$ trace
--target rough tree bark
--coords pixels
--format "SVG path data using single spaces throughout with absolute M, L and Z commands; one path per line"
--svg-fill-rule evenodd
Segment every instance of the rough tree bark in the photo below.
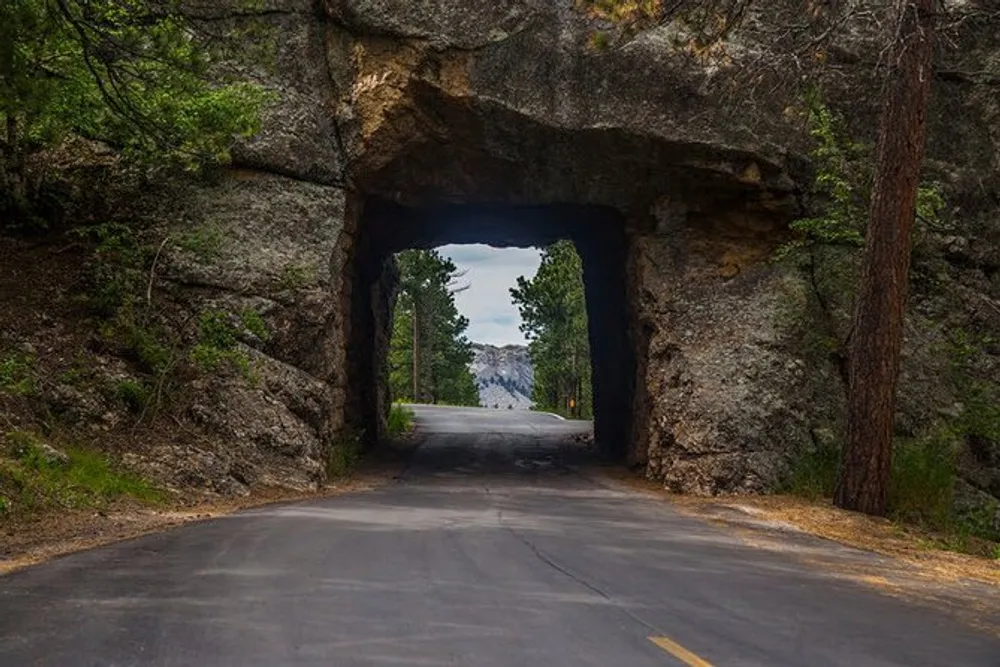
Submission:
M 0 208 L 4 205 L 4 195 L 5 191 L 10 214 L 21 215 L 28 210 L 28 193 L 24 151 L 21 145 L 21 135 L 17 115 L 9 112 L 6 117 L 5 130 L 5 139 L 0 157 Z
M 420 391 L 420 384 L 419 380 L 420 376 L 420 342 L 419 327 L 420 323 L 419 316 L 418 301 L 415 289 L 412 298 L 413 303 L 412 322 L 413 327 L 412 336 L 412 366 L 413 400 L 416 404 L 421 402 Z
M 885 85 L 874 183 L 862 279 L 854 313 L 848 363 L 848 436 L 834 500 L 838 507 L 880 516 L 886 514 L 893 439 L 896 389 L 902 341 L 915 208 L 926 138 L 926 118 L 931 84 L 934 41 L 939 0 L 899 0 L 899 24 L 891 46 Z

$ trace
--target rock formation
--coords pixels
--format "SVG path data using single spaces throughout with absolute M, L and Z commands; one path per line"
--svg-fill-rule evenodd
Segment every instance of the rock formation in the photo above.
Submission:
M 471 368 L 475 376 L 483 407 L 505 409 L 509 407 L 520 410 L 529 409 L 532 404 L 532 392 L 534 381 L 533 370 L 527 346 L 509 345 L 501 347 L 483 344 L 474 344 L 473 348 L 475 355 Z
M 281 461 L 302 483 L 320 477 L 323 453 L 352 424 L 377 437 L 383 417 L 384 345 L 392 287 L 391 252 L 466 240 L 526 246 L 566 236 L 575 239 L 584 259 L 591 320 L 598 440 L 678 490 L 706 493 L 761 491 L 778 485 L 791 459 L 842 418 L 842 388 L 834 364 L 822 354 L 802 347 L 802 314 L 811 296 L 808 277 L 768 261 L 788 236 L 788 223 L 810 209 L 809 133 L 796 109 L 798 84 L 764 71 L 758 86 L 737 85 L 736 66 L 766 51 L 754 23 L 731 37 L 730 65 L 693 56 L 676 38 L 678 26 L 664 25 L 608 50 L 594 50 L 592 36 L 600 24 L 577 10 L 572 0 L 325 0 L 268 0 L 256 17 L 271 28 L 277 63 L 251 67 L 257 80 L 281 94 L 260 136 L 238 148 L 234 168 L 215 186 L 195 186 L 164 198 L 161 225 L 172 233 L 215 227 L 226 239 L 221 252 L 209 259 L 170 245 L 162 273 L 181 317 L 207 302 L 235 310 L 252 304 L 276 334 L 267 342 L 248 340 L 269 368 L 260 387 L 205 386 L 197 417 L 234 451 L 228 474 L 236 475 L 237 461 Z M 996 203 L 1000 155 L 1000 104 L 981 87 L 955 77 L 938 86 L 931 167 L 962 208 L 953 234 L 928 238 L 943 282 L 968 296 L 949 317 L 1000 330 Z M 829 50 L 841 77 L 828 85 L 831 106 L 845 110 L 853 126 L 870 137 L 876 92 L 866 60 L 872 37 L 860 31 Z M 926 349 L 944 302 L 917 290 L 901 421 L 956 400 L 931 387 L 935 373 Z M 970 71 L 987 71 L 999 48 L 989 31 L 968 35 Z M 982 125 L 951 123 L 955 108 Z

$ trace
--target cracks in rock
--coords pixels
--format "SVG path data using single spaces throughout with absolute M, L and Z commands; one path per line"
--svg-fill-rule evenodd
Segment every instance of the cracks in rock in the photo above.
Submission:
M 290 170 L 282 169 L 279 167 L 265 166 L 254 164 L 250 162 L 233 161 L 230 166 L 234 169 L 269 175 L 277 176 L 298 182 L 325 187 L 328 187 L 351 192 L 356 191 L 347 177 L 333 181 L 315 179 Z M 346 169 L 341 170 L 346 173 Z
M 749 451 L 740 449 L 736 450 L 716 450 L 704 452 L 677 451 L 677 460 L 682 462 L 689 461 L 694 461 L 713 457 L 724 456 L 741 456 L 746 455 Z
M 418 51 L 431 50 L 438 54 L 456 53 L 465 54 L 477 54 L 493 46 L 507 41 L 535 28 L 536 24 L 527 17 L 519 25 L 499 39 L 486 38 L 485 40 L 467 44 L 434 41 L 435 34 L 430 32 L 407 32 L 391 28 L 384 29 L 363 25 L 349 17 L 342 14 L 337 16 L 326 16 L 326 23 L 339 29 L 356 40 L 367 38 L 390 40 L 397 42 L 403 46 L 408 46 Z M 529 17 L 534 20 L 534 13 Z

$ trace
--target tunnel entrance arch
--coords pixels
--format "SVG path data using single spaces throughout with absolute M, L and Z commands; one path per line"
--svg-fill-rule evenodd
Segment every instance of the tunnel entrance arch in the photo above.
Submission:
M 775 481 L 788 452 L 810 436 L 798 404 L 810 400 L 809 390 L 793 366 L 781 363 L 776 341 L 788 339 L 774 296 L 782 291 L 782 277 L 766 261 L 788 237 L 788 223 L 803 211 L 798 177 L 807 172 L 801 160 L 783 151 L 748 150 L 717 132 L 701 133 L 701 107 L 666 85 L 662 104 L 622 103 L 608 116 L 600 98 L 565 83 L 579 80 L 580 70 L 551 70 L 552 82 L 529 91 L 522 52 L 495 61 L 485 52 L 441 50 L 429 42 L 394 43 L 372 35 L 342 35 L 333 48 L 349 66 L 331 72 L 349 96 L 344 98 L 336 144 L 342 148 L 345 189 L 344 234 L 333 255 L 340 282 L 338 316 L 331 325 L 343 363 L 337 370 L 340 424 L 362 428 L 369 442 L 379 438 L 388 401 L 386 363 L 394 279 L 389 258 L 397 251 L 456 243 L 482 243 L 497 246 L 534 246 L 566 238 L 575 244 L 583 261 L 592 359 L 596 438 L 606 454 L 640 465 L 678 490 L 713 491 L 763 488 Z M 676 123 L 663 112 L 680 103 L 699 113 Z
M 410 207 L 373 197 L 362 202 L 355 245 L 355 266 L 351 296 L 352 327 L 348 352 L 350 386 L 355 390 L 348 400 L 348 412 L 372 442 L 383 434 L 389 399 L 387 357 L 396 279 L 392 258 L 395 253 L 412 248 L 431 248 L 443 245 L 479 243 L 499 247 L 538 247 L 563 239 L 573 241 L 583 261 L 585 294 L 587 303 L 593 386 L 595 440 L 604 456 L 624 459 L 632 442 L 631 416 L 635 391 L 635 356 L 629 330 L 627 265 L 628 247 L 624 216 L 613 208 L 589 205 L 558 204 L 546 205 L 447 204 Z

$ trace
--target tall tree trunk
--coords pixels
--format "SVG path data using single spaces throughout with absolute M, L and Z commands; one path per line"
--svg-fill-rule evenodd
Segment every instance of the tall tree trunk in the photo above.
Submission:
M 5 141 L 2 159 L 3 163 L 0 167 L 0 187 L 7 191 L 8 201 L 12 213 L 17 214 L 24 213 L 27 209 L 27 183 L 24 152 L 21 142 L 21 134 L 16 113 L 8 112 L 6 116 Z
M 879 516 L 886 514 L 894 428 L 895 394 L 902 342 L 915 209 L 926 138 L 926 119 L 930 90 L 938 0 L 900 0 L 898 30 L 894 37 L 886 77 L 874 183 L 862 278 L 854 313 L 848 363 L 848 435 L 835 494 L 836 506 Z
M 412 297 L 413 305 L 412 322 L 413 326 L 412 345 L 412 369 L 413 399 L 414 403 L 420 403 L 420 347 L 419 324 L 419 312 L 417 295 L 415 291 Z

